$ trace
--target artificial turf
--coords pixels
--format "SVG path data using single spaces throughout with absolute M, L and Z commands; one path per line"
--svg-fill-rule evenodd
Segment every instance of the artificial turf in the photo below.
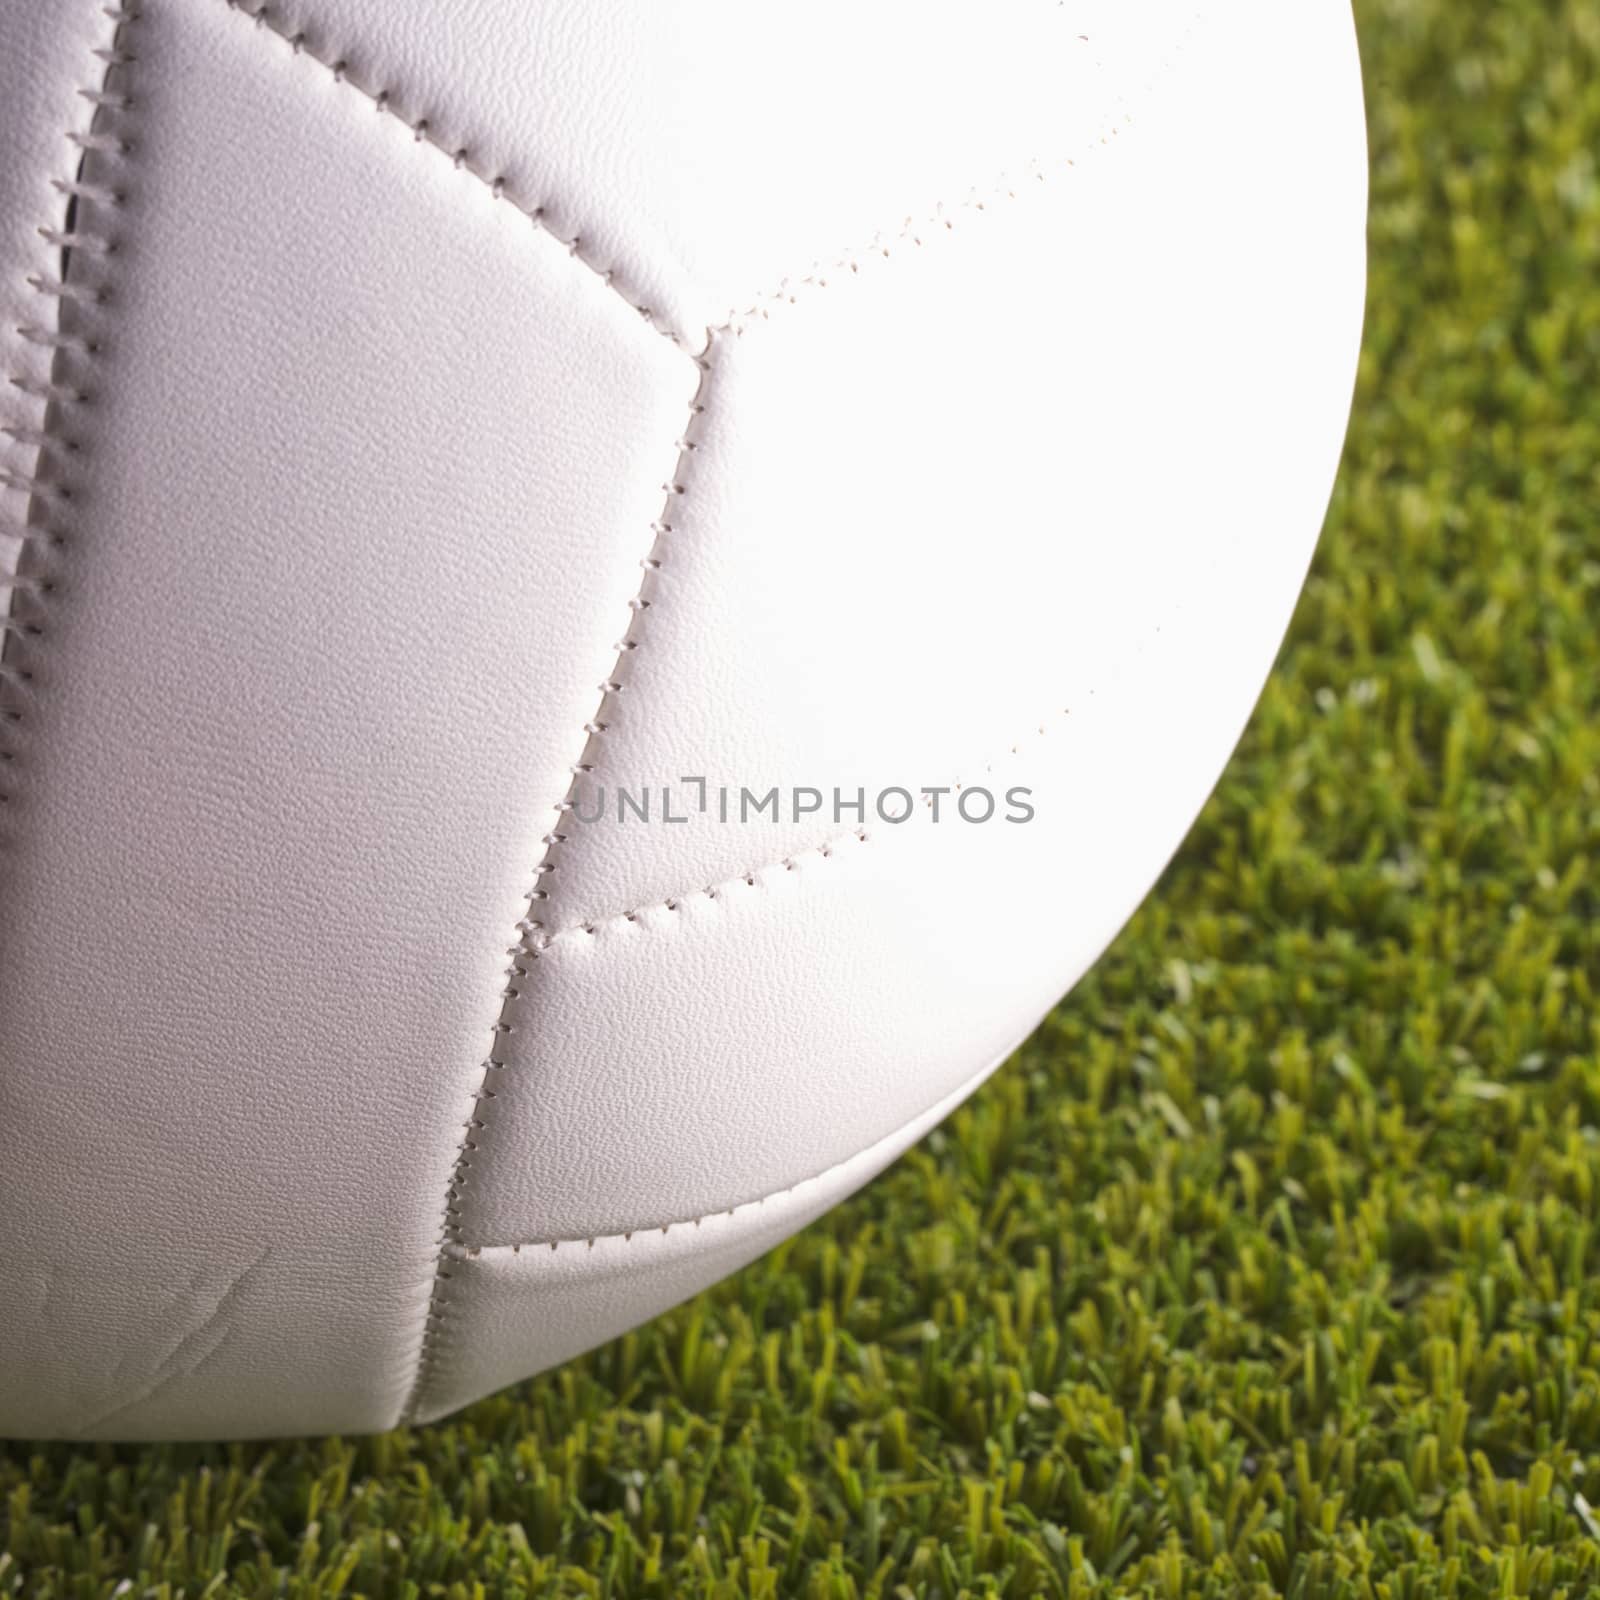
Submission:
M 615 1345 L 432 1428 L 364 1440 L 224 1448 L 0 1446 L 0 1596 L 224 1595 L 1007 1596 L 1508 1596 L 1600 1593 L 1600 1468 L 1600 880 L 1600 7 L 1592 0 L 1360 0 L 1373 170 L 1368 330 L 1350 442 L 1320 554 L 1281 660 L 1236 760 L 1159 890 L 1092 975 L 977 1099 L 857 1199 L 727 1285 Z

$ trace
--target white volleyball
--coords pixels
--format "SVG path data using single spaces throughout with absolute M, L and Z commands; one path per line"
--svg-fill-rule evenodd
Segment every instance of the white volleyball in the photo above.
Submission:
M 409 0 L 69 0 L 0 8 L 0 343 L 4 669 L 0 692 L 0 1434 L 169 1439 L 366 1430 L 435 1417 L 608 1339 L 737 1268 L 868 1180 L 978 1085 L 1108 943 L 1186 831 L 1247 719 L 1293 607 L 1329 496 L 1349 404 L 1362 313 L 1365 158 L 1357 51 L 1346 3 L 835 3 L 780 14 L 721 0 L 485 0 L 464 9 Z

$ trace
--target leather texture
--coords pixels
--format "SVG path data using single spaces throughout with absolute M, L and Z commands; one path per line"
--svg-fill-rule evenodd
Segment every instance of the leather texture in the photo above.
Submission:
M 450 1246 L 451 1323 L 469 1334 L 444 1340 L 429 1375 L 426 1414 L 444 1415 L 480 1395 L 519 1380 L 530 1370 L 550 1368 L 593 1346 L 596 1328 L 626 1329 L 673 1306 L 713 1281 L 737 1270 L 825 1212 L 880 1171 L 957 1106 L 998 1063 L 990 1061 L 952 1094 L 928 1107 L 886 1139 L 859 1150 L 842 1164 L 747 1205 L 642 1232 L 539 1245 Z
M 64 226 L 70 198 L 62 189 L 75 178 L 81 152 L 72 139 L 88 132 L 94 107 L 80 95 L 85 62 L 105 31 L 105 20 L 93 0 L 40 8 L 23 0 L 0 0 L 0 107 L 0 373 L 6 380 L 0 397 L 0 569 L 0 623 L 11 616 L 13 596 L 11 583 L 25 542 L 32 480 L 36 471 L 52 363 L 51 336 L 58 330 L 58 299 L 46 291 L 59 266 L 59 251 L 40 231 Z M 9 791 L 8 756 L 17 741 L 13 732 L 0 724 L 0 796 Z
M 0 1433 L 129 1439 L 360 1430 L 431 1418 L 613 1336 L 738 1267 L 869 1178 L 975 1087 L 1106 945 L 1180 840 L 1237 738 L 1293 607 L 1336 469 L 1360 333 L 1365 189 L 1359 66 L 1344 0 L 1215 7 L 882 5 L 759 22 L 729 5 L 289 0 L 258 15 L 225 0 L 144 0 L 128 15 L 2 0 L 0 248 L 86 292 L 46 299 L 61 342 L 18 340 L 40 309 L 8 301 L 4 359 L 49 389 L 5 443 L 16 511 L 60 524 L 35 636 L 12 639 L 0 937 Z M 822 792 L 820 813 L 583 822 L 583 803 L 684 784 Z M 950 787 L 903 823 L 832 813 L 831 793 Z M 1032 821 L 962 822 L 955 791 L 1029 789 Z
M 991 182 L 997 170 L 1032 155 L 1055 156 L 1094 136 L 1189 9 L 1177 0 L 1152 0 L 1136 17 L 1112 0 L 1009 4 L 976 9 L 962 0 L 892 0 L 864 7 L 849 0 L 819 0 L 802 14 L 762 15 L 736 0 L 641 5 L 622 0 L 469 0 L 447 5 L 387 0 L 273 0 L 270 25 L 331 61 L 402 116 L 491 178 L 614 279 L 618 291 L 691 346 L 743 309 L 782 292 L 784 281 L 951 195 Z

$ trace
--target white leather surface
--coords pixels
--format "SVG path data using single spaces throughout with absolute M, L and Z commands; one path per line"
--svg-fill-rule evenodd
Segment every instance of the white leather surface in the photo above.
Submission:
M 487 175 L 504 177 L 508 192 L 615 277 L 619 291 L 697 349 L 706 330 L 843 251 L 1028 157 L 1065 158 L 1098 134 L 1110 103 L 1139 89 L 1149 66 L 1186 22 L 1187 0 L 1148 0 L 1135 11 L 1112 0 L 1014 0 L 976 8 L 959 0 L 819 0 L 801 12 L 758 11 L 735 0 L 642 4 L 621 0 L 463 0 L 449 5 L 368 0 L 272 0 L 269 22 L 327 58 L 345 61 L 352 76 Z
M 0 0 L 0 25 L 7 46 L 0 53 L 0 252 L 0 367 L 7 379 L 25 375 L 42 381 L 49 376 L 49 357 L 43 347 L 18 338 L 18 327 L 53 322 L 55 306 L 29 283 L 30 278 L 55 270 L 59 253 L 39 235 L 39 227 L 61 225 L 68 200 L 55 186 L 74 177 L 79 156 L 67 133 L 87 131 L 92 109 L 78 91 L 97 80 L 102 69 L 90 54 L 112 31 L 98 0 L 65 0 L 45 8 L 24 0 Z M 8 381 L 0 398 L 6 424 L 38 424 L 37 408 Z M 10 463 L 13 444 L 0 444 Z M 17 510 L 16 502 L 7 500 L 6 512 Z
M 42 226 L 60 227 L 66 216 L 67 198 L 56 186 L 74 178 L 79 153 L 65 135 L 87 129 L 93 108 L 78 93 L 96 64 L 88 54 L 111 30 L 97 0 L 66 0 L 46 8 L 25 0 L 0 0 L 0 33 L 7 45 L 0 53 L 0 307 L 0 429 L 0 472 L 32 476 L 38 451 L 30 437 L 43 423 L 44 400 L 19 387 L 19 381 L 37 385 L 49 380 L 49 347 L 23 336 L 21 329 L 54 330 L 57 306 L 30 281 L 57 273 L 60 253 L 39 234 Z M 0 578 L 14 571 L 22 543 L 16 527 L 27 514 L 27 489 L 0 485 Z M 0 752 L 17 747 L 24 731 L 0 728 Z M 0 586 L 0 623 L 9 614 L 12 593 Z M 4 757 L 0 754 L 0 795 L 8 788 Z
M 734 1268 L 867 1178 L 969 1090 L 1106 944 L 1177 843 L 1237 738 L 1293 605 L 1337 462 L 1360 328 L 1364 160 L 1355 44 L 1342 0 L 1129 10 L 1112 4 L 844 7 L 763 21 L 730 5 L 284 0 L 260 24 L 225 0 L 147 0 L 129 34 L 127 204 L 86 223 L 116 230 L 81 476 L 0 868 L 0 1433 L 164 1437 L 362 1429 L 435 1414 L 613 1335 Z M 580 757 L 593 784 L 1028 784 L 1038 813 L 1029 825 L 771 823 L 577 829 L 555 809 Z M 0 0 L 0 62 L 31 52 L 40 82 L 97 70 L 69 7 L 57 32 Z M 9 176 L 0 240 L 24 240 L 38 175 Z M 528 914 L 540 923 L 504 1008 L 508 947 Z M 61 161 L 36 140 L 8 168 Z M 437 1280 L 447 1187 L 454 1221 Z
M 1029 825 L 870 821 L 865 847 L 828 815 L 791 826 L 694 816 L 685 825 L 589 824 L 556 850 L 546 917 L 554 940 L 508 1015 L 516 1027 L 464 1203 L 467 1240 L 498 1243 L 619 1232 L 743 1204 L 837 1163 L 912 1118 L 1022 1033 L 1081 973 L 1144 894 L 1204 799 L 1242 726 L 1291 611 L 1332 482 L 1353 373 L 1361 306 L 1360 108 L 1348 20 L 1323 7 L 1258 15 L 1246 7 L 1192 38 L 1150 105 L 1097 154 L 832 280 L 713 344 L 707 406 L 628 679 L 590 753 L 593 794 L 701 773 L 754 787 L 972 783 L 998 757 L 996 789 L 1029 784 L 1038 815 Z
M 112 320 L 94 363 L 83 478 L 17 790 L 0 939 L 0 1423 L 6 1431 L 185 1434 L 372 1428 L 393 1420 L 412 1377 L 450 1165 L 486 1048 L 530 871 L 613 654 L 699 373 L 562 247 L 311 60 L 217 4 L 150 4 L 129 36 L 137 150 L 127 164 Z
M 656 1315 L 744 1265 L 818 1217 L 875 1176 L 953 1110 L 997 1063 L 988 1062 L 954 1093 L 923 1111 L 910 1123 L 836 1167 L 760 1201 L 683 1224 L 636 1233 L 549 1245 L 449 1249 L 451 1299 L 444 1324 L 443 1355 L 433 1369 L 418 1419 L 428 1422 L 536 1370 L 550 1368 L 594 1346 L 596 1328 L 625 1329 Z

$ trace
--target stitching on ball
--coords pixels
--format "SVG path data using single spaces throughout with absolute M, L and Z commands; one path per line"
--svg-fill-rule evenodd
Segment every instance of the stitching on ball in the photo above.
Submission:
M 581 924 L 576 924 L 519 946 L 516 954 L 535 960 L 557 942 L 595 933 L 602 927 L 636 920 L 648 910 L 676 910 L 696 896 L 716 900 L 737 886 L 758 887 L 763 876 L 780 867 L 786 871 L 800 870 L 800 862 L 811 856 L 830 860 L 841 844 L 852 840 L 865 844 L 875 835 L 859 827 L 808 849 L 793 853 L 713 885 L 675 895 L 650 907 L 643 907 Z M 667 1232 L 674 1227 L 697 1226 L 711 1216 L 733 1215 L 824 1180 L 876 1147 L 869 1146 L 834 1166 L 723 1212 L 646 1225 L 617 1234 L 534 1240 L 511 1245 L 468 1246 L 463 1237 L 458 1214 L 453 1233 L 444 1239 L 443 1255 L 457 1259 L 469 1259 L 489 1250 L 510 1252 L 582 1244 L 590 1246 L 613 1238 L 631 1242 L 635 1235 Z M 1048 720 L 1008 746 L 1005 755 L 1021 755 L 1025 740 L 1047 737 Z M 469 1132 L 484 1127 L 476 1108 Z M 1001 756 L 984 763 L 983 772 L 990 775 Z M 504 1066 L 492 1058 L 484 1077 Z M 961 780 L 952 781 L 952 790 L 964 787 Z M 614 690 L 619 686 L 609 682 L 602 690 Z M 516 999 L 514 977 L 509 998 Z M 1059 715 L 1070 715 L 1069 708 L 1062 708 Z M 496 1051 L 501 1035 L 497 1030 Z
M 802 1178 L 789 1185 L 719 1211 L 645 1225 L 615 1233 L 538 1239 L 505 1244 L 469 1245 L 459 1240 L 447 1247 L 453 1260 L 470 1261 L 489 1254 L 521 1254 L 619 1242 L 630 1244 L 655 1235 L 665 1235 L 676 1229 L 699 1226 L 718 1217 L 734 1217 L 823 1183 L 894 1141 L 903 1130 L 897 1129 L 826 1168 Z M 953 1108 L 998 1068 L 999 1061 L 970 1076 L 934 1104 Z
M 696 447 L 695 428 L 702 413 L 718 337 L 741 332 L 744 321 L 767 315 L 767 305 L 795 299 L 789 280 L 741 313 L 732 313 L 722 326 L 708 330 L 704 349 L 695 354 L 680 332 L 665 323 L 620 284 L 614 269 L 583 255 L 581 237 L 565 238 L 549 226 L 542 206 L 511 194 L 506 177 L 473 166 L 469 147 L 450 148 L 435 135 L 427 118 L 407 119 L 392 108 L 392 90 L 371 88 L 352 75 L 348 59 L 327 56 L 312 48 L 305 32 L 277 19 L 272 4 L 225 0 L 226 6 L 282 40 L 295 55 L 305 55 L 369 100 L 380 115 L 394 115 L 419 143 L 431 146 L 556 241 L 658 332 L 692 356 L 701 374 L 680 445 L 679 460 L 648 554 L 642 561 L 643 579 L 629 609 L 637 616 L 650 608 L 653 575 L 661 569 L 663 540 L 672 533 L 673 506 L 685 490 L 685 466 Z M 446 1193 L 434 1275 L 416 1355 L 411 1389 L 399 1416 L 403 1423 L 417 1420 L 438 1362 L 448 1301 L 449 1263 L 463 1254 L 461 1201 L 490 1101 L 497 1097 L 491 1082 L 505 1067 L 505 1041 L 512 1033 L 520 983 L 555 938 L 595 932 L 595 924 L 548 934 L 538 913 L 551 898 L 545 881 L 558 870 L 557 853 L 567 839 L 558 822 L 545 841 L 547 852 L 536 868 L 524 916 L 519 922 L 500 1013 L 491 1030 L 491 1042 Z M 594 742 L 606 735 L 611 705 L 627 687 L 627 661 L 638 645 L 632 626 L 618 646 L 618 666 L 600 687 L 600 710 L 584 727 L 585 745 L 573 769 L 573 783 L 558 808 L 558 817 L 573 807 L 575 784 L 594 769 Z M 947 231 L 954 226 L 941 205 L 933 221 Z M 820 270 L 799 281 L 801 285 L 827 286 Z M 899 236 L 920 244 L 914 223 L 907 221 Z M 959 207 L 983 211 L 984 200 L 973 195 Z M 889 250 L 879 237 L 868 250 L 887 258 Z M 830 840 L 815 851 L 826 859 L 840 840 Z M 635 921 L 640 912 L 630 910 L 606 921 Z M 664 903 L 664 909 L 678 909 L 677 897 Z M 716 886 L 697 892 L 716 898 Z M 856 262 L 843 258 L 841 265 L 857 270 Z M 785 859 L 784 868 L 795 870 L 794 859 Z M 741 879 L 753 887 L 754 872 Z
M 41 273 L 26 280 L 50 314 L 12 330 L 23 342 L 50 353 L 51 373 L 44 381 L 25 372 L 10 373 L 7 384 L 39 408 L 36 422 L 7 423 L 0 432 L 14 448 L 33 453 L 30 470 L 15 465 L 0 469 L 0 487 L 27 497 L 22 516 L 0 520 L 0 536 L 14 547 L 13 572 L 0 575 L 0 806 L 12 802 L 12 780 L 37 691 L 34 669 L 60 583 L 61 552 L 68 542 L 64 528 L 81 481 L 75 467 L 81 449 L 72 427 L 75 413 L 90 403 L 89 378 L 104 333 L 98 313 L 110 298 L 110 261 L 117 247 L 110 216 L 124 201 L 117 179 L 128 154 L 126 68 L 136 59 L 125 47 L 126 32 L 138 15 L 132 5 L 112 4 L 101 9 L 111 26 L 108 41 L 91 52 L 103 69 L 98 81 L 77 89 L 76 97 L 92 107 L 87 131 L 68 129 L 63 137 L 81 153 L 77 177 L 51 182 L 63 201 L 62 216 L 37 227 L 38 235 L 61 256 L 58 277 Z
M 313 48 L 305 31 L 277 17 L 277 8 L 269 3 L 251 4 L 244 0 L 222 0 L 227 7 L 285 42 L 295 54 L 322 65 L 338 83 L 348 86 L 368 99 L 379 113 L 391 116 L 411 131 L 418 145 L 427 145 L 486 187 L 494 198 L 504 202 L 527 219 L 538 231 L 546 234 L 637 313 L 655 331 L 689 353 L 694 354 L 685 335 L 664 321 L 618 278 L 615 269 L 586 255 L 581 235 L 563 236 L 550 225 L 543 204 L 514 194 L 506 176 L 475 166 L 470 146 L 448 146 L 434 131 L 428 117 L 409 119 L 394 109 L 394 92 L 387 88 L 372 88 L 355 76 L 348 58 L 328 55 Z
M 551 897 L 545 881 L 556 871 L 559 851 L 569 837 L 557 826 L 544 838 L 545 852 L 534 871 L 534 882 L 525 899 L 524 914 L 516 925 L 517 943 L 508 950 L 510 965 L 488 1051 L 458 1149 L 446 1195 L 437 1246 L 436 1269 L 419 1343 L 411 1392 L 401 1412 L 402 1423 L 416 1421 L 438 1363 L 448 1303 L 452 1249 L 463 1241 L 462 1199 L 478 1147 L 478 1134 L 486 1127 L 490 1101 L 496 1098 L 495 1077 L 506 1069 L 506 1042 L 516 1029 L 516 1008 L 522 987 L 546 943 L 541 912 Z M 610 676 L 599 685 L 599 709 L 583 727 L 584 742 L 564 798 L 557 805 L 558 818 L 571 809 L 578 784 L 596 767 L 599 743 L 610 729 L 611 708 L 629 684 L 630 659 L 639 646 L 640 618 L 652 607 L 656 576 L 666 563 L 676 507 L 688 490 L 689 463 L 698 447 L 697 433 L 713 368 L 711 344 L 705 354 L 694 358 L 700 375 L 688 408 L 687 424 L 675 443 L 679 452 L 671 478 L 663 485 L 664 509 L 651 527 L 652 542 L 642 562 L 640 586 L 628 604 L 630 624 L 617 645 L 618 658 Z
M 1020 190 L 1045 184 L 1112 143 L 1134 119 L 1133 104 L 1147 95 L 1184 52 L 1206 13 L 1195 10 L 1165 56 L 1136 91 L 1122 91 L 1117 98 L 1114 115 L 1083 143 L 1077 154 L 1047 165 L 1035 157 L 1023 166 L 1021 180 L 1014 182 L 1002 171 L 985 190 L 974 187 L 964 199 L 951 203 L 940 201 L 925 217 L 908 217 L 891 234 L 881 230 L 864 243 L 841 251 L 830 263 L 817 265 L 801 277 L 785 277 L 773 288 L 758 292 L 743 309 L 730 308 L 715 333 L 740 333 L 749 323 L 767 319 L 775 307 L 795 303 L 803 290 L 826 289 L 834 275 L 857 275 L 868 260 L 887 260 L 899 247 L 923 248 L 931 240 L 955 230 L 958 219 L 985 213 L 993 203 L 1018 200 Z
M 633 907 L 628 910 L 572 924 L 541 935 L 534 943 L 534 953 L 542 953 L 559 943 L 597 934 L 601 929 L 625 923 L 638 923 L 640 918 L 654 911 L 676 911 L 696 899 L 718 900 L 740 887 L 759 888 L 764 878 L 778 869 L 795 872 L 808 857 L 830 860 L 841 847 L 851 842 L 867 843 L 877 835 L 859 826 L 833 835 L 816 845 L 771 860 L 709 885 L 686 888 L 662 900 Z M 1021 755 L 1024 740 L 1045 737 L 1048 724 L 1042 723 L 1007 748 L 1006 754 Z M 958 778 L 947 785 L 952 792 L 959 792 L 966 781 Z M 985 775 L 994 773 L 994 759 L 981 768 Z M 1069 715 L 1068 708 L 1061 708 L 1059 715 Z
M 618 278 L 617 269 L 584 254 L 581 235 L 566 237 L 550 227 L 543 204 L 510 193 L 506 176 L 474 166 L 470 146 L 451 146 L 436 134 L 428 117 L 406 118 L 393 108 L 394 90 L 372 88 L 353 76 L 349 59 L 312 48 L 306 31 L 279 17 L 273 1 L 223 0 L 224 5 L 285 41 L 296 55 L 305 55 L 369 100 L 380 114 L 392 115 L 421 142 L 429 145 L 489 188 L 494 198 L 504 200 L 565 249 L 645 320 L 654 330 L 691 354 L 697 353 L 685 333 L 664 321 Z M 1050 171 L 1035 158 L 1025 166 L 1023 184 L 1015 184 L 1002 172 L 987 191 L 971 190 L 965 199 L 949 204 L 940 201 L 924 219 L 909 217 L 887 239 L 881 230 L 864 244 L 844 251 L 828 265 L 818 266 L 799 278 L 784 277 L 775 288 L 758 292 L 744 309 L 730 308 L 722 322 L 707 330 L 707 343 L 718 334 L 741 331 L 748 322 L 765 319 L 773 307 L 794 302 L 802 289 L 827 288 L 830 273 L 858 273 L 864 259 L 890 257 L 892 247 L 905 244 L 920 248 L 927 238 L 953 230 L 959 212 L 983 213 L 991 201 L 1017 198 L 1020 186 L 1048 181 Z M 1122 112 L 1083 145 L 1083 155 L 1110 143 L 1122 125 L 1132 121 L 1128 94 L 1118 96 Z M 1183 51 L 1205 12 L 1196 10 L 1172 50 L 1142 87 L 1146 93 Z M 1073 168 L 1076 159 L 1068 156 L 1064 166 Z
M 547 852 L 536 868 L 525 916 L 518 925 L 519 943 L 510 950 L 511 965 L 500 1014 L 492 1028 L 491 1045 L 461 1142 L 447 1195 L 433 1289 L 430 1295 L 411 1394 L 401 1414 L 404 1422 L 416 1421 L 438 1362 L 451 1282 L 450 1262 L 472 1258 L 485 1249 L 519 1251 L 622 1239 L 702 1223 L 712 1213 L 631 1230 L 621 1234 L 535 1241 L 507 1246 L 471 1246 L 465 1241 L 461 1201 L 481 1132 L 487 1127 L 488 1105 L 500 1092 L 491 1086 L 497 1074 L 506 1070 L 504 1043 L 516 1027 L 514 1016 L 522 981 L 530 977 L 533 966 L 555 943 L 595 934 L 601 927 L 638 920 L 649 909 L 677 911 L 685 901 L 701 896 L 714 900 L 740 885 L 756 888 L 764 874 L 778 867 L 794 872 L 808 855 L 830 860 L 839 845 L 851 839 L 866 844 L 874 835 L 860 827 L 720 883 L 667 898 L 656 907 L 639 908 L 547 933 L 537 912 L 551 900 L 545 881 L 556 869 L 555 856 L 569 837 L 558 829 L 546 838 Z M 709 357 L 701 360 L 702 378 L 690 407 L 690 424 L 679 442 L 681 453 L 662 516 L 653 527 L 654 541 L 643 563 L 644 577 L 630 608 L 636 618 L 649 608 L 653 575 L 665 565 L 665 542 L 673 532 L 672 510 L 686 490 L 687 462 L 699 443 L 692 436 L 703 413 L 712 367 Z M 557 809 L 562 814 L 571 809 L 577 783 L 597 767 L 598 743 L 610 729 L 609 706 L 627 687 L 628 660 L 639 645 L 632 626 L 619 644 L 619 661 L 612 676 L 600 685 L 601 709 L 585 727 L 585 747 L 573 769 L 573 784 Z M 861 1151 L 836 1167 L 733 1208 L 730 1214 L 761 1204 L 826 1178 L 867 1151 Z M 1029 737 L 1045 737 L 1048 723 L 1039 723 Z M 1006 754 L 1020 755 L 1023 739 L 1008 745 Z M 992 773 L 993 759 L 982 770 Z

